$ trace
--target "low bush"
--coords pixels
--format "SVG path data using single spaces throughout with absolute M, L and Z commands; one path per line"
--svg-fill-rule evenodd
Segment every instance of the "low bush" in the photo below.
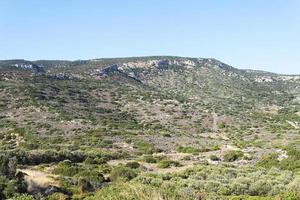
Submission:
M 299 147 L 295 147 L 291 146 L 292 147 L 287 147 L 287 151 L 288 157 L 284 159 L 280 162 L 280 165 L 281 169 L 290 170 L 296 172 L 296 171 L 300 171 L 300 151 Z
M 137 175 L 136 171 L 127 167 L 122 166 L 118 166 L 114 168 L 113 168 L 110 174 L 110 178 L 112 181 L 116 181 L 122 179 L 120 180 L 128 181 L 136 177 Z
M 35 200 L 33 196 L 25 194 L 15 194 L 15 196 L 11 199 L 14 200 Z
M 243 152 L 239 151 L 236 151 L 232 150 L 227 152 L 223 155 L 223 160 L 226 162 L 232 162 L 237 160 L 243 157 Z
M 190 153 L 194 154 L 202 152 L 200 150 L 200 149 L 193 147 L 189 146 L 183 147 L 184 146 L 180 146 L 177 148 L 177 152 L 182 153 Z
M 77 164 L 72 164 L 72 162 L 68 160 L 63 161 L 59 162 L 57 166 L 53 169 L 53 173 L 56 174 L 65 176 L 69 176 L 71 177 L 75 175 L 80 171 L 79 166 L 75 165 Z
M 142 160 L 147 163 L 156 163 L 157 161 L 158 160 L 151 155 L 145 155 Z
M 257 162 L 257 166 L 264 167 L 264 168 L 268 168 L 268 169 L 274 166 L 278 166 L 279 164 L 278 158 L 278 154 L 276 153 L 271 153 L 269 154 L 268 154 L 264 156 Z
M 81 171 L 74 176 L 79 180 L 82 179 L 90 183 L 88 184 L 90 185 L 95 189 L 100 187 L 105 181 L 104 175 L 99 172 L 95 170 L 91 169 L 83 169 L 85 170 Z
M 128 162 L 128 164 L 127 162 L 125 166 L 129 168 L 136 169 L 140 167 L 140 164 L 137 162 Z
M 177 189 L 172 187 L 167 187 L 157 188 L 147 185 L 139 184 L 141 183 L 129 182 L 124 183 L 122 182 L 117 182 L 107 187 L 105 187 L 99 190 L 94 196 L 86 198 L 85 200 L 141 200 L 177 200 L 181 199 L 188 200 L 192 200 L 196 199 L 185 194 L 179 190 L 175 190 Z
M 174 167 L 178 167 L 182 166 L 179 162 L 175 161 L 167 160 L 162 160 L 158 162 L 157 166 L 160 168 L 168 168 L 174 166 Z
M 67 200 L 70 198 L 66 195 L 61 193 L 54 193 L 48 197 L 47 200 Z
M 211 154 L 209 157 L 210 160 L 214 161 L 218 161 L 221 159 L 219 157 L 214 154 Z
M 197 148 L 190 146 L 180 146 L 177 148 L 177 152 L 183 153 L 187 153 L 196 154 L 203 152 L 215 151 L 220 149 L 218 145 L 212 145 L 210 146 L 201 146 L 198 148 Z

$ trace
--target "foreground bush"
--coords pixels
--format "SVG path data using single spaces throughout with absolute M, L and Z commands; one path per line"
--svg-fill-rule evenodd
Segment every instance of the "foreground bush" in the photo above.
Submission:
M 281 198 L 282 195 L 289 196 L 294 195 L 294 192 L 300 191 L 300 178 L 295 177 L 293 173 L 289 171 L 283 171 L 277 168 L 268 169 L 252 167 L 236 167 L 204 165 L 199 165 L 183 172 L 170 175 L 148 174 L 142 174 L 135 178 L 134 180 L 140 183 L 151 186 L 156 188 L 160 188 L 167 184 L 171 184 L 183 190 L 187 190 L 191 194 L 201 191 L 201 193 L 206 195 L 206 199 L 214 199 L 209 197 L 208 196 L 220 197 L 215 199 L 227 199 L 235 195 L 237 199 L 254 199 L 258 196 L 263 197 L 270 197 L 265 199 L 283 200 L 289 198 Z
M 22 193 L 26 191 L 26 185 L 24 181 L 24 175 L 21 173 L 16 173 L 17 161 L 17 159 L 6 154 L 0 154 L 0 199 L 7 199 L 12 197 L 17 193 Z
M 277 195 L 274 197 L 255 196 L 235 196 L 230 198 L 229 200 L 299 200 L 300 198 L 300 194 L 298 194 L 295 192 L 287 192 L 285 193 L 284 193 Z
M 46 199 L 49 200 L 67 200 L 68 198 L 68 196 L 64 194 L 60 193 L 55 193 L 51 195 Z
M 179 199 L 186 200 L 192 200 L 192 198 L 191 198 L 186 195 L 180 194 L 173 188 L 168 188 L 170 189 L 165 188 L 159 189 L 149 186 L 137 183 L 131 183 L 129 182 L 125 183 L 121 182 L 117 182 L 113 184 L 98 191 L 95 195 L 96 196 L 86 198 L 85 200 L 181 200 Z
M 14 200 L 34 200 L 33 196 L 25 194 L 17 194 L 11 199 Z

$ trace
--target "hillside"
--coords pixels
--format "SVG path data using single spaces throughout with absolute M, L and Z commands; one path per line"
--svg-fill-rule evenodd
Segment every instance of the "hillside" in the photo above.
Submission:
M 162 56 L 145 57 L 119 58 L 69 61 L 51 60 L 28 61 L 24 60 L 0 60 L 0 148 L 2 157 L 14 158 L 18 164 L 17 170 L 25 173 L 24 185 L 35 198 L 46 197 L 59 199 L 71 197 L 75 199 L 273 199 L 298 199 L 300 188 L 300 75 L 283 75 L 258 71 L 237 69 L 215 59 Z M 35 170 L 49 178 L 49 185 L 44 180 L 43 185 L 28 180 L 36 180 L 29 175 Z M 12 194 L 0 190 L 0 198 L 9 198 Z M 10 173 L 5 179 L 14 180 Z M 135 191 L 144 191 L 142 196 Z M 16 192 L 25 193 L 19 188 Z

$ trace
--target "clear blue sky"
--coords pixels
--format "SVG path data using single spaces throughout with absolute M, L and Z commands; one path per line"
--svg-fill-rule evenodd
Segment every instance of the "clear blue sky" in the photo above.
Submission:
M 174 0 L 25 0 L 0 0 L 0 59 L 22 58 L 31 60 L 40 59 L 83 59 L 107 57 L 143 56 L 152 55 L 171 55 L 197 57 L 213 57 L 239 68 L 250 68 L 285 73 L 300 73 L 300 0 Z

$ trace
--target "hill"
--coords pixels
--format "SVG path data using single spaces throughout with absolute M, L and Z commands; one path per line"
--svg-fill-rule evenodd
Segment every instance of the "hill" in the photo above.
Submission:
M 22 60 L 10 60 L 0 61 L 0 148 L 3 155 L 16 158 L 19 170 L 24 171 L 38 170 L 53 177 L 55 184 L 30 186 L 32 195 L 53 197 L 57 195 L 76 198 L 89 198 L 100 199 L 104 196 L 114 199 L 124 199 L 123 192 L 131 193 L 137 188 L 148 192 L 144 197 L 128 197 L 128 199 L 149 199 L 153 195 L 160 199 L 221 199 L 276 198 L 287 199 L 286 195 L 297 197 L 300 186 L 299 178 L 300 160 L 299 156 L 300 100 L 300 75 L 283 75 L 266 72 L 238 69 L 214 59 L 164 56 L 146 57 L 118 58 L 69 61 L 49 60 L 30 61 Z M 115 186 L 118 190 L 113 197 L 109 197 Z M 170 190 L 177 190 L 178 194 L 166 193 Z M 9 198 L 11 194 L 3 192 L 3 197 Z M 124 182 L 119 183 L 120 176 Z

